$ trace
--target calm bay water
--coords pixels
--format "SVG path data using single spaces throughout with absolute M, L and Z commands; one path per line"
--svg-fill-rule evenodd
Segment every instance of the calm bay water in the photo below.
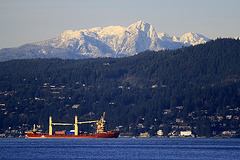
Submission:
M 175 160 L 202 160 L 204 159 L 209 160 L 213 159 L 220 160 L 240 160 L 240 139 L 216 139 L 172 138 L 135 138 L 137 139 L 129 138 L 105 139 L 33 139 L 11 138 L 2 138 L 0 141 L 0 159 L 80 159 L 103 160 L 107 159 L 111 160 L 118 159 L 152 159 Z

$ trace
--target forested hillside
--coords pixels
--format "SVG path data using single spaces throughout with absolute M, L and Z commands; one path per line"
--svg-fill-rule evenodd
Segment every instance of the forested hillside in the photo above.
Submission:
M 78 60 L 44 59 L 20 60 L 14 60 L 0 63 L 0 105 L 1 109 L 0 122 L 1 133 L 11 129 L 23 131 L 35 123 L 40 125 L 44 131 L 48 131 L 48 116 L 53 116 L 53 121 L 68 122 L 74 122 L 74 115 L 78 115 L 80 120 L 93 120 L 98 119 L 105 110 L 109 128 L 113 129 L 117 126 L 121 126 L 120 128 L 122 133 L 128 133 L 132 135 L 138 135 L 143 132 L 148 132 L 152 135 L 155 135 L 157 130 L 161 129 L 165 135 L 174 135 L 174 133 L 185 130 L 191 130 L 196 136 L 205 136 L 209 137 L 221 135 L 225 131 L 233 136 L 238 136 L 240 133 L 240 122 L 239 118 L 240 112 L 240 40 L 228 39 L 218 39 L 201 45 L 186 47 L 180 49 L 155 52 L 153 51 L 145 51 L 135 56 L 123 58 L 105 58 Z M 90 129 L 88 125 L 83 127 Z

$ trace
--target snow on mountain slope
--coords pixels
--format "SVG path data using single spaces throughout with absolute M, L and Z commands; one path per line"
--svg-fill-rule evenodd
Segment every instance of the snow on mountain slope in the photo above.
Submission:
M 162 49 L 159 45 L 157 41 L 158 41 L 158 37 L 156 32 L 152 25 L 149 24 L 142 21 L 140 21 L 136 23 L 131 25 L 125 29 L 124 35 L 120 37 L 119 50 L 117 50 L 117 53 L 128 55 L 132 55 L 139 52 L 150 49 L 151 50 L 158 50 Z
M 165 49 L 175 49 L 180 47 L 183 46 L 195 45 L 205 43 L 210 40 L 210 39 L 204 36 L 193 32 L 189 32 L 180 37 L 172 36 L 167 35 L 169 34 L 163 33 L 158 33 L 158 36 L 161 41 L 165 42 L 167 46 L 166 45 Z
M 71 58 L 75 59 L 93 57 L 109 57 L 130 56 L 143 51 L 148 50 L 154 50 L 156 51 L 166 49 L 175 49 L 184 46 L 194 45 L 207 42 L 209 39 L 199 34 L 191 32 L 179 37 L 174 36 L 170 36 L 165 33 L 157 33 L 152 25 L 143 21 L 139 21 L 125 28 L 120 26 L 98 27 L 90 29 L 85 29 L 77 31 L 69 30 L 54 38 L 44 41 L 25 45 L 15 48 L 8 49 L 4 49 L 0 50 L 0 61 L 22 58 Z
M 211 39 L 209 39 L 207 38 L 202 35 L 192 32 L 188 32 L 190 33 L 187 33 L 180 37 L 180 42 L 181 42 L 187 45 L 195 45 L 205 43 Z

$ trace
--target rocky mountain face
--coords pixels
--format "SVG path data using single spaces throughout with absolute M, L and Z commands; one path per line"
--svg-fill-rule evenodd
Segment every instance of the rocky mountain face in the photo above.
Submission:
M 127 28 L 119 26 L 111 26 L 103 28 L 102 27 L 98 27 L 90 29 L 86 29 L 77 31 L 68 30 L 56 37 L 48 40 L 36 43 L 28 44 L 15 48 L 8 48 L 0 50 L 0 61 L 5 61 L 13 59 L 47 58 L 79 59 L 93 57 L 113 57 L 130 56 L 143 51 L 148 50 L 153 50 L 155 51 L 167 49 L 175 49 L 179 48 L 183 46 L 195 45 L 205 43 L 210 40 L 202 35 L 193 32 L 185 34 L 181 37 L 171 36 L 165 33 L 156 33 L 156 32 L 153 26 L 149 24 L 142 21 L 140 21 L 127 27 Z

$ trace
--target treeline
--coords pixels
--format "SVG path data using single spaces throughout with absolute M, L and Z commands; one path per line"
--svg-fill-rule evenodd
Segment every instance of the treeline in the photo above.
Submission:
M 45 125 L 44 129 L 47 130 L 48 124 L 48 116 L 53 116 L 56 121 L 74 122 L 73 115 L 77 115 L 83 120 L 98 119 L 104 111 L 107 113 L 108 127 L 112 129 L 118 126 L 122 126 L 122 132 L 129 132 L 136 135 L 142 132 L 147 131 L 154 135 L 158 129 L 163 129 L 165 133 L 170 132 L 172 125 L 190 126 L 192 131 L 199 136 L 212 136 L 213 132 L 221 132 L 227 130 L 233 130 L 239 132 L 239 126 L 240 122 L 237 118 L 226 119 L 227 115 L 237 116 L 240 105 L 240 40 L 230 39 L 218 39 L 201 45 L 186 47 L 180 49 L 155 52 L 153 51 L 145 51 L 135 56 L 122 58 L 102 58 L 78 60 L 45 59 L 15 60 L 0 63 L 0 105 L 1 103 L 0 128 L 3 130 L 10 127 L 14 128 L 26 124 L 38 124 Z M 223 116 L 221 121 L 212 119 Z M 175 119 L 182 119 L 181 124 Z M 167 109 L 170 113 L 164 114 Z M 180 106 L 181 109 L 175 109 Z M 139 127 L 140 124 L 145 127 Z

